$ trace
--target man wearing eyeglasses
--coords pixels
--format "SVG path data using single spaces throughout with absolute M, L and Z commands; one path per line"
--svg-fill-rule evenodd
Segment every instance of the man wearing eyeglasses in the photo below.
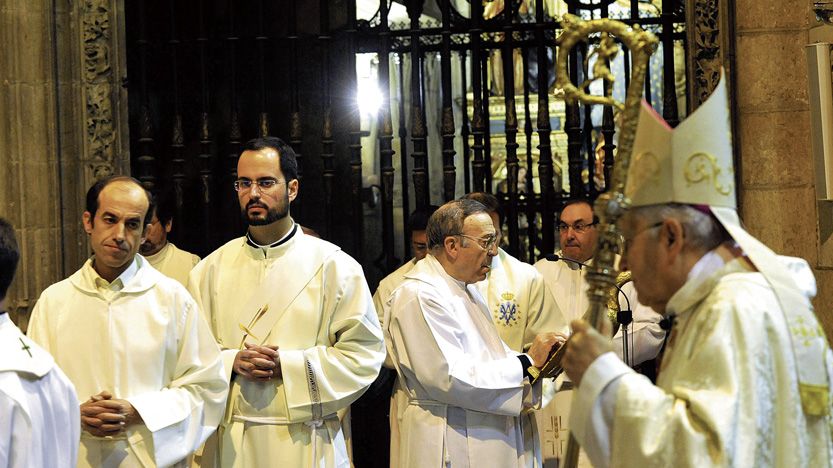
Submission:
M 559 215 L 558 228 L 561 249 L 555 253 L 561 260 L 553 261 L 542 259 L 533 265 L 543 275 L 546 285 L 568 322 L 581 318 L 587 310 L 589 303 L 587 295 L 586 268 L 582 265 L 591 262 L 597 245 L 598 235 L 596 227 L 598 220 L 594 214 L 591 202 L 585 199 L 578 199 L 567 202 Z M 631 304 L 633 321 L 628 328 L 628 365 L 635 366 L 650 360 L 651 365 L 646 365 L 647 373 L 653 373 L 653 360 L 661 348 L 665 334 L 659 324 L 661 316 L 639 302 L 631 283 L 623 285 L 619 298 L 620 308 Z M 545 427 L 540 431 L 545 459 L 561 458 L 566 448 L 567 426 L 570 404 L 573 395 L 571 382 L 564 376 L 555 381 L 559 392 L 552 403 L 544 408 L 543 413 L 551 417 L 541 420 L 555 422 L 554 427 Z M 613 338 L 612 348 L 620 358 L 624 358 L 623 346 L 624 336 L 622 326 Z M 583 454 L 580 458 L 580 465 L 587 466 L 586 458 Z M 570 333 L 566 326 L 561 332 Z
M 633 158 L 624 192 L 633 205 L 618 223 L 629 246 L 624 258 L 631 270 L 640 298 L 672 323 L 656 385 L 627 367 L 609 351 L 609 341 L 582 321 L 572 322 L 574 333 L 562 361 L 565 371 L 579 387 L 572 408 L 573 433 L 597 467 L 618 466 L 833 467 L 832 409 L 833 354 L 810 302 L 817 290 L 812 271 L 804 259 L 779 256 L 743 228 L 737 211 L 726 79 L 722 78 L 709 99 L 674 129 L 643 101 L 633 146 Z
M 498 239 L 495 228 L 486 208 L 476 200 L 461 199 L 444 204 L 431 217 L 427 226 L 429 254 L 407 274 L 405 282 L 391 294 L 385 316 L 387 347 L 409 401 L 402 414 L 399 467 L 471 466 L 522 467 L 540 466 L 540 459 L 525 446 L 521 416 L 540 401 L 540 384 L 530 385 L 530 367 L 541 368 L 556 341 L 555 333 L 541 334 L 535 337 L 526 354 L 511 351 L 501 339 L 494 325 L 486 302 L 474 284 L 486 278 L 497 250 Z
M 586 268 L 581 265 L 592 261 L 598 241 L 597 222 L 590 200 L 578 199 L 566 203 L 559 216 L 558 229 L 561 247 L 556 253 L 560 261 L 540 260 L 533 265 L 543 276 L 548 287 L 568 322 L 581 318 L 587 310 L 589 303 L 587 295 Z M 665 335 L 659 325 L 661 316 L 638 302 L 635 290 L 630 282 L 621 287 L 625 293 L 620 293 L 620 308 L 628 304 L 632 307 L 633 321 L 628 331 L 629 365 L 636 365 L 656 357 Z M 613 339 L 613 348 L 622 358 L 622 344 L 623 338 L 621 327 Z M 627 302 L 623 296 L 627 294 Z
M 381 330 L 361 266 L 337 246 L 304 233 L 290 216 L 290 205 L 298 193 L 297 163 L 293 149 L 278 138 L 268 137 L 248 141 L 238 161 L 235 187 L 243 219 L 248 226 L 246 235 L 228 242 L 200 262 L 190 274 L 189 289 L 202 307 L 220 345 L 231 385 L 225 421 L 220 427 L 220 465 L 226 467 L 289 466 L 349 466 L 344 430 L 338 412 L 346 410 L 376 378 L 385 355 Z M 205 458 L 211 457 L 207 446 Z

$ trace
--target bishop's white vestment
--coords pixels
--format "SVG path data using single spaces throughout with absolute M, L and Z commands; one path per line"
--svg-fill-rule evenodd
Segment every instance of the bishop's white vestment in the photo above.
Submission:
M 361 266 L 334 244 L 304 234 L 295 224 L 289 234 L 270 246 L 259 246 L 245 236 L 232 240 L 201 261 L 191 273 L 189 288 L 201 306 L 222 349 L 227 372 L 231 374 L 234 357 L 244 342 L 278 346 L 282 377 L 265 382 L 253 382 L 238 376 L 232 378 L 228 405 L 221 433 L 220 454 L 222 467 L 288 466 L 347 467 L 349 463 L 342 425 L 337 413 L 348 408 L 376 378 L 385 356 L 382 334 Z M 251 334 L 241 331 L 244 326 Z
M 34 307 L 27 334 L 50 353 L 76 387 L 80 404 L 101 391 L 109 391 L 115 398 L 128 400 L 141 416 L 144 423 L 129 426 L 123 435 L 103 438 L 82 431 L 77 466 L 167 466 L 181 461 L 194 451 L 215 430 L 221 419 L 228 388 L 224 376 L 220 352 L 194 300 L 182 285 L 149 266 L 144 258 L 137 255 L 127 270 L 109 284 L 94 271 L 91 259 L 78 271 L 68 278 L 47 288 Z
M 666 314 L 676 317 L 655 387 L 643 376 L 634 373 L 610 353 L 601 356 L 586 370 L 574 401 L 570 421 L 578 439 L 596 466 L 646 467 L 653 466 L 699 467 L 706 466 L 756 467 L 830 467 L 833 462 L 832 416 L 809 416 L 804 413 L 799 391 L 797 366 L 806 365 L 793 357 L 789 327 L 802 327 L 807 334 L 824 333 L 818 323 L 787 323 L 769 283 L 743 259 L 734 259 L 724 264 L 713 251 L 697 262 L 685 285 L 672 296 L 667 305 Z M 833 357 L 828 347 L 826 363 L 828 378 L 833 377 Z
M 518 356 L 501 341 L 482 296 L 473 285 L 467 285 L 450 277 L 430 253 L 406 275 L 406 281 L 391 295 L 386 313 L 388 350 L 397 369 L 399 384 L 407 394 L 408 403 L 402 414 L 400 441 L 400 467 L 532 467 L 537 461 L 529 458 L 524 442 L 522 412 L 537 404 L 540 397 L 540 386 L 531 387 Z
M 48 353 L 21 333 L 5 312 L 0 317 L 0 466 L 11 468 L 45 467 L 64 468 L 74 468 L 77 458 L 80 430 L 80 416 L 77 397 L 73 386 Z

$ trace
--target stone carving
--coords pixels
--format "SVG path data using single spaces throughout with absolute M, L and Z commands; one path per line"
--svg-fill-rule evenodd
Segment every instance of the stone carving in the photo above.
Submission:
M 104 164 L 92 164 L 91 167 L 92 175 L 95 180 L 99 179 L 113 175 L 113 169 L 112 165 Z
M 695 108 L 709 96 L 717 84 L 720 78 L 720 72 L 723 62 L 721 47 L 720 9 L 718 0 L 702 0 L 694 1 L 688 0 L 688 10 L 693 12 L 693 22 L 689 21 L 690 34 L 692 75 L 692 90 L 693 104 Z
M 111 61 L 111 12 L 112 8 L 110 0 L 84 0 L 82 15 L 83 47 L 83 80 L 85 100 L 86 159 L 93 161 L 93 172 L 96 177 L 113 173 L 114 143 L 116 139 L 116 132 L 114 126 L 114 113 L 112 80 L 113 76 Z

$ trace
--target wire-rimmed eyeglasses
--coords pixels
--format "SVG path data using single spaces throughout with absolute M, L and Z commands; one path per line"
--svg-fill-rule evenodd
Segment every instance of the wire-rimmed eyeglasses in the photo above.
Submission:
M 255 181 L 244 178 L 234 180 L 234 189 L 238 192 L 243 192 L 250 191 L 255 184 L 260 191 L 270 191 L 285 181 L 280 181 L 274 178 L 262 178 Z

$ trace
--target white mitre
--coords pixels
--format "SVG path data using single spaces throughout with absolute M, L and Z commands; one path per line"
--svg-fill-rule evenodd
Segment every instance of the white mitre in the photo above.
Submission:
M 672 203 L 707 206 L 773 288 L 790 329 L 793 350 L 796 358 L 803 410 L 809 415 L 824 415 L 830 412 L 829 387 L 825 361 L 829 349 L 824 332 L 814 314 L 810 299 L 797 285 L 788 268 L 774 252 L 743 229 L 736 211 L 733 158 L 726 84 L 724 76 L 708 100 L 673 130 L 644 100 L 641 108 L 625 192 L 634 207 Z

